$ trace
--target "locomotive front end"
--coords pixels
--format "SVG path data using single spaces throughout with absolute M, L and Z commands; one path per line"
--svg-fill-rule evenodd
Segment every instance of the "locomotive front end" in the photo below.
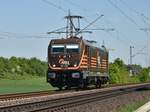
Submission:
M 79 68 L 79 66 L 81 55 L 82 50 L 81 47 L 81 42 L 80 38 L 69 38 L 65 39 L 59 39 L 51 40 L 51 41 L 48 48 L 48 65 L 47 82 L 49 82 L 52 86 L 56 87 L 61 88 L 65 86 L 68 87 L 72 86 L 76 86 L 78 81 L 81 77 L 81 74 L 78 68 Z M 77 83 L 72 83 L 75 82 Z
M 50 54 L 49 59 L 50 59 L 49 61 L 49 65 L 51 69 L 59 70 L 62 69 L 60 70 L 70 69 L 74 69 L 74 67 L 77 67 L 79 63 L 79 45 L 77 44 L 51 44 L 53 45 L 49 46 L 49 51 L 52 52 L 48 54 Z

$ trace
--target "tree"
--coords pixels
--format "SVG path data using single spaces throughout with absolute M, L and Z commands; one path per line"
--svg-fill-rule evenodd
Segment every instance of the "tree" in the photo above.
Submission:
M 118 58 L 114 60 L 114 64 L 120 67 L 120 68 L 125 66 L 123 60 L 122 60 L 119 58 Z
M 139 74 L 138 76 L 140 81 L 142 82 L 146 82 L 149 81 L 150 75 L 149 77 L 150 73 L 150 68 L 143 68 Z
M 8 59 L 1 57 L 0 58 L 0 76 L 2 76 L 7 72 L 9 72 L 8 67 L 9 69 L 9 64 Z
M 15 76 L 26 75 L 43 76 L 47 75 L 46 74 L 47 67 L 47 63 L 40 60 L 36 58 L 27 59 L 25 58 L 20 58 L 19 56 L 19 58 L 12 56 L 14 57 L 12 57 L 9 59 L 1 57 L 0 58 L 0 75 L 1 79 L 2 77 L 6 78 L 7 76 L 11 76 L 11 77 Z
M 123 61 L 119 58 L 118 58 L 116 59 L 115 60 L 115 61 L 109 65 L 109 69 L 110 79 L 110 83 L 127 83 L 129 78 L 128 72 L 125 66 Z

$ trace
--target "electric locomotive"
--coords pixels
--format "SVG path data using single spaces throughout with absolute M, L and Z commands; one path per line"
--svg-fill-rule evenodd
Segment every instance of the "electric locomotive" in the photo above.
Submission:
M 64 88 L 63 87 L 67 88 L 76 87 L 82 88 L 86 87 L 91 84 L 97 86 L 95 87 L 99 87 L 103 84 L 104 84 L 108 82 L 108 64 L 109 64 L 108 60 L 108 56 L 109 54 L 107 50 L 104 45 L 100 48 L 96 46 L 96 42 L 83 39 L 83 38 L 76 35 L 79 31 L 81 31 L 78 27 L 74 32 L 73 28 L 72 23 L 73 18 L 80 18 L 80 16 L 70 16 L 70 15 L 65 18 L 69 19 L 70 23 L 70 30 L 66 32 L 69 32 L 69 35 L 66 35 L 66 38 L 56 39 L 52 39 L 49 44 L 48 49 L 48 65 L 47 78 L 47 82 L 51 84 L 53 87 L 57 87 L 60 89 Z M 57 31 L 55 33 L 59 31 L 57 29 Z M 72 33 L 76 32 L 75 33 L 75 34 Z

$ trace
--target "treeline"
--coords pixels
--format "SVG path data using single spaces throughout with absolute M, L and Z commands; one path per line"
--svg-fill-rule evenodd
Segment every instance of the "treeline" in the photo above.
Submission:
M 29 58 L 31 59 L 13 57 L 9 58 L 0 57 L 0 78 L 18 78 L 22 76 L 22 77 L 25 76 L 45 76 L 46 74 L 47 67 L 47 63 L 39 60 L 40 59 L 34 58 Z
M 35 76 L 41 76 L 45 77 L 46 75 L 47 67 L 47 63 L 36 58 L 29 58 L 31 59 L 24 58 L 20 58 L 14 57 L 8 58 L 0 57 L 0 78 L 4 78 L 15 79 L 25 78 Z M 143 68 L 139 65 L 132 65 L 132 66 L 124 64 L 124 62 L 119 58 L 117 58 L 114 62 L 109 64 L 109 75 L 110 83 L 128 83 L 133 82 L 131 83 L 138 82 L 145 82 L 150 81 L 150 67 L 144 68 Z M 132 68 L 132 77 L 130 71 Z
M 124 64 L 124 62 L 119 58 L 118 58 L 112 63 L 110 63 L 109 68 L 110 83 L 114 84 L 119 83 L 132 83 L 145 82 L 149 82 L 150 80 L 150 67 L 144 68 L 143 68 L 139 65 L 128 65 Z

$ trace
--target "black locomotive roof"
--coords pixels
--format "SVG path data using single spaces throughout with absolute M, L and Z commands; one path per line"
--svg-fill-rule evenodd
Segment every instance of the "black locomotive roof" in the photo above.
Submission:
M 85 44 L 91 47 L 99 49 L 101 52 L 108 52 L 105 46 L 103 44 L 101 47 L 97 45 L 99 44 L 95 41 L 91 40 L 83 40 Z
M 82 41 L 82 37 L 78 38 L 80 37 L 71 37 L 67 38 L 55 39 L 51 40 L 51 44 L 62 44 L 66 43 L 67 44 L 71 44 L 80 43 Z

